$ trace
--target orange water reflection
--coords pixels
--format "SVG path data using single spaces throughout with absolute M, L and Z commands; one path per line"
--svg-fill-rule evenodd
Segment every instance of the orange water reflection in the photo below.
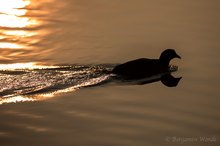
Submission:
M 32 62 L 36 60 L 36 58 L 40 60 L 42 58 L 47 55 L 49 51 L 42 47 L 41 41 L 43 40 L 45 36 L 52 32 L 44 26 L 48 24 L 47 17 L 49 21 L 49 15 L 43 15 L 48 14 L 52 11 L 49 7 L 43 7 L 45 8 L 39 10 L 40 4 L 47 3 L 48 6 L 51 0 L 40 1 L 30 0 L 0 0 L 0 58 L 0 63 L 9 63 L 28 62 Z
M 37 0 L 0 0 L 0 70 L 4 71 L 5 70 L 11 71 L 22 70 L 26 70 L 25 69 L 29 70 L 37 68 L 39 69 L 46 68 L 52 68 L 57 66 L 47 66 L 39 65 L 35 63 L 40 61 L 35 59 L 41 58 L 47 55 L 50 50 L 44 48 L 42 44 L 42 40 L 50 33 L 52 33 L 51 29 L 44 26 L 50 22 L 48 22 L 49 18 L 49 14 L 53 11 L 49 6 L 54 0 L 35 1 Z M 17 102 L 42 100 L 46 98 L 52 97 L 52 93 L 34 97 L 17 96 L 13 96 L 5 98 L 0 98 L 0 104 L 5 103 Z M 47 6 L 42 8 L 42 4 L 43 5 Z
M 0 99 L 0 105 L 8 103 L 13 103 L 26 102 L 41 101 L 49 99 L 55 97 L 57 95 L 70 92 L 77 90 L 77 88 L 75 87 L 71 87 L 66 89 L 60 90 L 59 90 L 55 92 L 48 93 L 35 95 L 29 96 L 22 95 L 18 96 L 5 96 L 5 97 Z
M 58 90 L 51 92 L 33 95 L 22 95 L 12 94 L 1 96 L 0 94 L 0 106 L 1 104 L 10 103 L 24 102 L 39 101 L 45 100 L 51 98 L 52 98 L 56 95 L 58 95 L 62 93 L 66 93 L 69 92 L 74 91 L 82 86 L 83 85 L 76 85 L 78 86 L 69 87 L 64 89 Z M 4 64 L 0 64 L 0 79 L 1 77 L 1 76 L 7 78 L 7 76 L 13 76 L 14 73 L 25 72 L 31 72 L 35 70 L 49 69 L 53 69 L 61 67 L 59 66 L 53 66 L 41 65 L 36 62 L 30 62 L 28 63 L 22 63 Z M 4 91 L 6 89 L 3 84 L 0 84 L 0 93 Z M 64 67 L 64 68 L 69 66 L 61 66 Z M 10 78 L 7 79 L 11 80 Z M 47 82 L 47 80 L 44 81 Z M 11 82 L 8 83 L 11 84 Z
M 6 41 L 10 38 L 6 36 L 8 35 L 16 37 L 20 37 L 20 34 L 11 30 L 7 30 L 7 28 L 22 28 L 26 27 L 31 24 L 30 20 L 26 17 L 21 17 L 24 16 L 27 12 L 27 10 L 23 9 L 30 4 L 30 1 L 16 0 L 9 0 L 5 1 L 1 1 L 0 10 L 0 27 L 2 27 L 6 29 L 1 29 L 0 34 L 1 34 L 1 38 L 0 47 L 2 49 L 6 48 L 9 49 L 16 49 L 23 48 L 24 46 L 17 44 L 19 43 L 10 42 Z M 23 35 L 27 34 L 27 32 L 23 32 Z M 4 58 L 2 57 L 0 57 L 0 58 Z
M 59 66 L 54 66 L 38 65 L 37 63 L 33 62 L 28 62 L 30 63 L 21 63 L 5 64 L 0 64 L 0 69 L 3 70 L 13 71 L 14 70 L 23 70 L 28 69 L 26 70 L 39 69 L 43 69 L 47 68 L 46 69 L 52 68 L 56 68 Z
M 12 15 L 21 16 L 25 14 L 27 10 L 23 9 L 21 9 L 30 4 L 30 0 L 6 0 L 8 1 L 4 0 L 4 2 L 1 1 L 1 5 L 0 9 L 1 13 L 3 13 L 7 15 Z M 4 16 L 3 14 L 2 16 Z

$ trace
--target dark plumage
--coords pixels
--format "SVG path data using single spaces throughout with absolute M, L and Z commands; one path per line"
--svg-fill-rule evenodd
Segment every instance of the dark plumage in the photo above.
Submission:
M 123 64 L 121 64 L 115 67 L 112 71 L 113 74 L 116 74 L 125 77 L 135 79 L 144 78 L 148 77 L 169 71 L 169 63 L 171 59 L 176 58 L 182 58 L 172 49 L 166 49 L 166 50 L 162 52 L 159 59 L 152 59 L 142 58 L 127 62 Z

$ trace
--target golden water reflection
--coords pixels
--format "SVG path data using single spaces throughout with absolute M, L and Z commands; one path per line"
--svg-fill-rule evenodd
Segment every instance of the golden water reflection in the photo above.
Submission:
M 30 2 L 31 1 L 27 1 L 17 0 L 19 1 L 12 0 L 8 0 L 6 1 L 1 1 L 0 10 L 0 26 L 3 27 L 9 28 L 18 27 L 23 27 L 27 26 L 27 19 L 29 18 L 22 18 L 18 16 L 22 16 L 26 14 L 27 10 L 21 9 L 28 5 Z M 3 49 L 5 48 L 18 49 L 23 47 L 19 45 L 18 44 L 5 41 L 1 42 L 0 43 L 0 48 Z M 1 32 L 2 35 L 7 35 L 7 30 L 2 29 Z M 11 35 L 15 35 L 12 30 L 11 32 Z M 1 38 L 7 38 L 6 36 L 4 37 Z
M 9 103 L 26 102 L 36 101 L 40 101 L 48 99 L 53 97 L 58 94 L 59 94 L 76 90 L 77 87 L 71 87 L 69 88 L 68 88 L 52 92 L 48 93 L 41 94 L 35 95 L 28 95 L 30 96 L 22 95 L 17 95 L 13 94 L 9 95 L 6 95 L 1 98 L 0 99 L 0 105 L 2 104 Z M 59 66 L 54 66 L 40 65 L 36 62 L 31 62 L 27 63 L 23 63 L 5 64 L 0 64 L 0 78 L 2 72 L 4 76 L 7 76 L 7 73 L 13 74 L 13 72 L 26 71 L 31 71 L 35 69 L 46 69 L 59 68 Z M 5 89 L 1 87 L 0 92 L 4 90 Z M 63 67 L 65 67 L 64 65 Z
M 4 0 L 4 3 L 3 1 L 2 3 L 3 0 L 1 0 L 1 2 L 0 12 L 5 14 L 8 15 L 12 15 L 21 16 L 25 14 L 27 10 L 23 9 L 21 9 L 28 5 L 30 4 L 30 0 Z
M 40 101 L 51 98 L 64 93 L 72 92 L 78 89 L 85 87 L 93 86 L 102 83 L 110 78 L 110 74 L 103 74 L 103 71 L 107 69 L 99 66 L 82 66 L 78 65 L 74 66 L 56 66 L 52 65 L 50 66 L 46 65 L 42 65 L 35 62 L 31 62 L 29 63 L 24 63 L 4 64 L 0 64 L 0 105 L 6 103 L 12 103 L 32 101 Z
M 64 89 L 53 92 L 41 94 L 29 96 L 22 95 L 16 96 L 5 96 L 5 97 L 0 99 L 0 105 L 10 103 L 28 102 L 41 101 L 53 98 L 57 95 L 60 95 L 64 93 L 72 92 L 78 89 L 77 87 L 70 87 L 65 89 Z
M 0 69 L 3 70 L 11 70 L 9 71 L 14 70 L 22 70 L 26 69 L 28 70 L 37 69 L 41 69 L 48 68 L 46 69 L 51 68 L 55 68 L 58 66 L 49 66 L 39 65 L 35 62 L 31 62 L 27 63 L 22 63 L 6 64 L 0 64 Z
M 0 63 L 9 63 L 28 62 L 32 62 L 33 60 L 40 59 L 47 55 L 49 51 L 42 47 L 41 41 L 43 40 L 45 36 L 51 33 L 49 29 L 44 26 L 49 23 L 46 22 L 49 15 L 40 15 L 43 12 L 48 12 L 48 14 L 52 11 L 49 7 L 49 3 L 48 0 L 43 1 L 27 0 L 0 0 L 0 58 Z M 44 3 L 48 3 L 48 7 L 44 7 L 43 9 L 38 9 L 41 7 L 36 7 L 36 2 L 39 6 Z
M 29 4 L 30 6 L 31 1 L 29 0 L 9 0 L 5 1 L 5 0 L 2 2 L 1 0 L 0 11 L 0 25 L 1 27 L 14 28 L 21 28 L 29 26 L 32 24 L 35 24 L 32 22 L 36 22 L 36 21 L 29 19 L 31 18 L 25 17 L 24 17 L 27 12 L 27 10 L 25 9 Z
M 13 85 L 16 81 L 15 82 L 12 78 L 8 77 L 11 76 L 22 73 L 31 73 L 40 70 L 47 69 L 45 70 L 52 69 L 67 68 L 70 66 L 57 66 L 51 65 L 51 66 L 39 64 L 36 62 L 31 62 L 27 63 L 22 63 L 4 64 L 0 64 L 0 78 L 1 80 L 1 77 L 5 79 L 6 81 L 9 80 L 9 84 Z M 56 95 L 58 95 L 62 93 L 66 93 L 69 92 L 74 91 L 82 86 L 83 85 L 78 85 L 76 86 L 70 87 L 59 90 L 56 90 L 52 92 L 45 93 L 33 95 L 23 95 L 11 94 L 2 96 L 2 98 L 0 94 L 0 104 L 11 103 L 23 102 L 40 101 L 45 100 L 51 98 L 52 98 Z M 7 87 L 6 86 L 5 88 L 3 84 L 0 84 L 0 89 L 0 93 L 4 91 Z M 63 70 L 64 74 L 68 75 L 68 71 L 64 71 Z M 46 83 L 48 81 L 47 79 L 42 82 Z M 37 90 L 37 88 L 33 88 L 33 92 L 35 90 Z M 43 88 L 43 86 L 40 86 L 39 89 Z M 26 75 L 22 76 L 20 77 L 22 78 L 26 76 Z M 56 78 L 55 76 L 51 76 L 52 78 Z M 70 76 L 72 74 L 71 70 L 70 72 Z M 39 78 L 39 76 L 36 76 L 36 78 Z M 0 81 L 0 83 L 3 83 L 4 83 L 4 81 L 2 82 Z M 50 84 L 52 84 L 48 82 L 48 86 Z M 63 71 L 58 71 L 61 72 Z M 10 81 L 11 79 L 11 83 Z

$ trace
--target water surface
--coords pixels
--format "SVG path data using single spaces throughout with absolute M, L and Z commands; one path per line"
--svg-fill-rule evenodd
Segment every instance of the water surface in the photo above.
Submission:
M 169 0 L 165 1 L 131 0 L 122 1 L 104 0 L 61 0 L 46 0 L 42 1 L 32 0 L 0 0 L 0 76 L 1 82 L 0 96 L 1 101 L 22 91 L 29 100 L 25 101 L 23 96 L 0 105 L 0 145 L 7 146 L 32 144 L 33 145 L 97 145 L 113 146 L 180 145 L 219 145 L 220 127 L 219 103 L 220 63 L 219 59 L 220 49 L 219 41 L 220 25 L 219 15 L 220 7 L 219 2 L 215 0 L 211 1 L 202 0 L 184 1 Z M 182 58 L 181 60 L 173 60 L 172 64 L 179 65 L 179 70 L 173 75 L 177 77 L 183 77 L 176 88 L 169 88 L 158 82 L 142 85 L 123 85 L 113 83 L 75 90 L 77 85 L 84 83 L 91 83 L 91 79 L 95 79 L 97 84 L 109 77 L 99 73 L 100 67 L 110 68 L 119 63 L 138 58 L 158 58 L 160 54 L 166 48 L 174 48 Z M 42 89 L 51 90 L 50 85 L 54 85 L 52 89 L 60 90 L 72 87 L 69 92 L 54 94 L 46 94 L 38 96 L 28 95 L 29 91 L 34 88 L 38 93 Z M 98 72 L 94 74 L 94 66 L 99 67 Z M 39 101 L 33 99 L 44 99 Z

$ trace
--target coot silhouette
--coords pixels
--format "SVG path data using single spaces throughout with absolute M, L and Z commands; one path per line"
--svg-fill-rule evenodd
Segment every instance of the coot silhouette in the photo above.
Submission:
M 112 71 L 112 73 L 118 75 L 131 79 L 138 79 L 143 78 L 150 77 L 157 74 L 169 72 L 169 62 L 174 58 L 181 58 L 175 51 L 174 49 L 167 49 L 163 51 L 160 56 L 159 59 L 152 59 L 142 58 L 130 61 L 123 64 L 117 65 Z

